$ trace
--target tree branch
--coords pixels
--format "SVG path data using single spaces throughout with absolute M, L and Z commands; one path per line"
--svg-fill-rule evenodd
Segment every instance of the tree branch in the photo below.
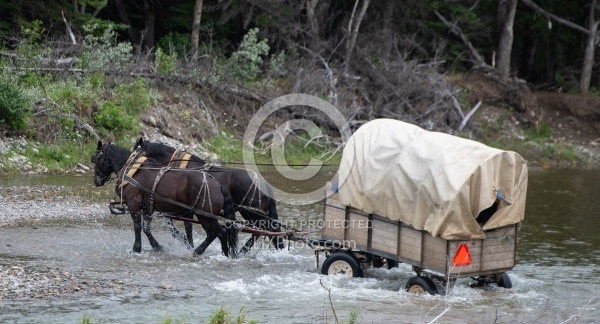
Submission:
M 546 19 L 554 21 L 565 26 L 576 30 L 581 32 L 585 34 L 589 34 L 589 30 L 576 24 L 564 19 L 557 16 L 546 11 L 530 0 L 522 0 L 520 1 L 529 7 L 537 13 L 547 18 Z
M 473 46 L 466 35 L 462 31 L 456 24 L 452 24 L 445 19 L 436 9 L 434 12 L 440 21 L 450 29 L 451 33 L 459 37 L 468 50 L 469 53 L 473 60 L 480 65 L 487 65 L 484 60 Z

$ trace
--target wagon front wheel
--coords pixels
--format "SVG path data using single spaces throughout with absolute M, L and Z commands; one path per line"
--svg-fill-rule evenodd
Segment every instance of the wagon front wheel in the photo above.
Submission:
M 359 262 L 357 261 L 355 257 L 348 253 L 342 252 L 335 252 L 328 257 L 324 262 L 321 271 L 322 274 L 329 275 L 344 275 L 350 277 L 363 277 L 363 272 Z
M 413 294 L 421 294 L 426 292 L 432 295 L 438 294 L 437 288 L 434 282 L 430 278 L 424 277 L 416 276 L 409 279 L 405 286 L 406 292 Z

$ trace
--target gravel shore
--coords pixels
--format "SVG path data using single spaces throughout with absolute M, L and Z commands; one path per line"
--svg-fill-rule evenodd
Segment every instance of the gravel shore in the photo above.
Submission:
M 59 267 L 46 266 L 43 261 L 32 261 L 20 253 L 15 255 L 11 252 L 19 245 L 25 244 L 11 233 L 11 229 L 22 227 L 29 228 L 45 227 L 48 222 L 56 220 L 71 220 L 78 224 L 80 220 L 98 219 L 108 216 L 107 203 L 97 203 L 78 195 L 86 191 L 64 186 L 40 185 L 32 186 L 18 186 L 0 187 L 0 245 L 0 300 L 5 301 L 43 300 L 81 293 L 90 294 L 124 289 L 126 285 L 123 281 L 113 279 L 99 278 L 93 273 L 75 269 L 69 266 Z
M 61 186 L 55 186 L 37 185 L 39 186 L 9 187 L 0 187 L 0 227 L 19 225 L 23 223 L 33 223 L 50 219 L 73 219 L 92 218 L 106 216 L 108 210 L 107 203 L 95 203 L 81 196 L 73 195 L 73 191 Z

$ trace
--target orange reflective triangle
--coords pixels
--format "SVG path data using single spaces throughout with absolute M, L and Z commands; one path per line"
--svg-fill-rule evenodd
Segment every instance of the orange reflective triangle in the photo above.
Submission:
M 468 248 L 466 244 L 461 244 L 458 249 L 454 257 L 453 261 L 453 265 L 456 266 L 466 266 L 470 265 L 471 261 L 471 257 Z

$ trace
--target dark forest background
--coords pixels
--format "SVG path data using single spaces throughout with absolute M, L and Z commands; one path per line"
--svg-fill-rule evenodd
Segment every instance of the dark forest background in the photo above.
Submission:
M 506 147 L 503 143 L 490 143 L 489 138 L 506 131 L 505 122 L 513 120 L 522 127 L 534 129 L 535 138 L 552 138 L 553 127 L 532 92 L 581 94 L 589 98 L 600 94 L 600 54 L 596 50 L 598 43 L 598 0 L 376 0 L 134 0 L 56 0 L 50 1 L 0 0 L 0 122 L 5 136 L 21 135 L 46 143 L 77 139 L 87 146 L 90 140 L 110 137 L 128 141 L 140 134 L 139 120 L 159 129 L 167 136 L 183 142 L 206 140 L 245 124 L 250 114 L 271 99 L 286 93 L 305 93 L 319 96 L 337 107 L 354 128 L 371 119 L 384 117 L 404 120 L 428 129 L 477 138 L 495 146 Z M 490 120 L 494 127 L 484 128 L 469 120 L 482 103 L 501 107 L 508 112 Z M 494 94 L 474 95 L 475 91 L 457 88 L 455 80 L 468 78 L 475 84 L 492 84 Z M 327 128 L 336 128 L 327 119 L 310 110 L 300 111 L 290 109 L 288 114 L 312 119 Z M 173 115 L 149 112 L 152 107 L 163 107 L 172 112 L 178 104 L 188 105 Z M 581 116 L 600 116 L 600 107 L 592 102 Z M 205 126 L 203 131 L 176 132 L 186 124 Z M 580 127 L 576 124 L 555 121 L 563 129 Z M 177 94 L 184 90 L 193 91 L 192 98 Z M 600 132 L 591 125 L 588 137 Z

